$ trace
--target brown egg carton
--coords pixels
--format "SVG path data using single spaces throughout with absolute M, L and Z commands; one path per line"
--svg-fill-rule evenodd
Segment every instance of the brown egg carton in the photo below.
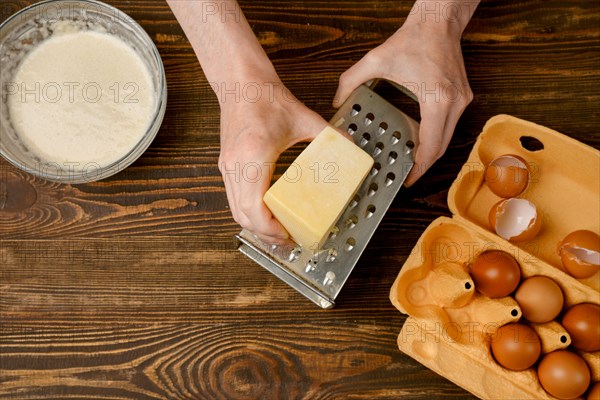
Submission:
M 439 217 L 425 230 L 401 270 L 391 290 L 390 299 L 398 310 L 409 315 L 398 337 L 398 345 L 401 350 L 424 365 L 481 398 L 490 399 L 513 399 L 522 398 L 553 399 L 540 385 L 534 367 L 523 371 L 510 371 L 497 364 L 491 355 L 489 343 L 499 326 L 521 319 L 521 310 L 512 296 L 492 300 L 478 293 L 468 271 L 469 265 L 478 254 L 486 250 L 502 250 L 512 255 L 520 265 L 522 279 L 537 275 L 548 276 L 560 286 L 565 298 L 565 309 L 579 303 L 600 303 L 600 273 L 584 280 L 577 280 L 564 272 L 558 252 L 558 247 L 563 238 L 572 231 L 583 229 L 600 231 L 600 153 L 594 149 L 548 128 L 507 115 L 497 115 L 487 122 L 461 172 L 449 190 L 448 201 L 453 218 Z M 488 216 L 490 208 L 501 199 L 490 191 L 484 182 L 485 167 L 494 158 L 504 154 L 515 154 L 527 161 L 531 172 L 530 184 L 520 196 L 535 203 L 542 220 L 542 229 L 536 238 L 531 242 L 511 243 L 497 236 L 489 225 Z M 527 323 L 539 334 L 543 354 L 568 347 L 571 340 L 565 329 L 556 320 L 545 324 Z M 593 382 L 600 381 L 600 353 L 579 353 L 590 365 Z

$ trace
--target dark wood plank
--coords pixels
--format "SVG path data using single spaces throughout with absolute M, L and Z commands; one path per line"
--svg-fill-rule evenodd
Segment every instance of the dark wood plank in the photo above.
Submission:
M 16 398 L 47 399 L 90 398 L 114 399 L 119 398 L 152 399 L 292 399 L 341 398 L 363 399 L 382 398 L 418 398 L 409 393 L 417 391 L 431 398 L 461 398 L 463 394 L 449 383 L 441 382 L 431 371 L 425 371 L 408 361 L 407 357 L 394 349 L 395 337 L 388 332 L 373 329 L 367 325 L 356 325 L 340 330 L 337 324 L 277 323 L 267 326 L 216 323 L 212 324 L 166 324 L 113 326 L 106 328 L 79 326 L 62 326 L 58 329 L 50 326 L 24 325 L 15 330 L 5 330 L 2 346 L 4 369 L 1 382 L 5 394 Z M 21 341 L 24 330 L 30 339 L 26 345 Z M 435 388 L 421 386 L 429 380 L 436 384 Z M 335 331 L 336 335 L 323 335 L 324 330 Z M 30 355 L 31 348 L 36 349 L 34 358 Z
M 223 187 L 217 168 L 219 123 L 217 102 L 180 27 L 163 0 L 109 1 L 139 21 L 157 44 L 166 68 L 169 91 L 167 112 L 162 128 L 149 150 L 127 170 L 104 181 L 82 185 L 60 185 L 33 178 L 0 161 L 0 398 L 22 399 L 113 398 L 149 399 L 284 398 L 327 399 L 425 399 L 468 398 L 472 396 L 399 352 L 394 342 L 405 318 L 387 300 L 390 286 L 423 229 L 437 216 L 450 214 L 446 205 L 447 192 L 487 118 L 499 113 L 509 113 L 553 128 L 599 149 L 600 11 L 597 2 L 532 0 L 523 2 L 483 1 L 464 35 L 463 52 L 475 99 L 461 119 L 448 152 L 415 187 L 401 191 L 331 311 L 321 311 L 264 270 L 237 253 L 231 236 L 240 229 L 230 217 Z M 331 103 L 339 74 L 392 34 L 410 11 L 413 0 L 315 1 L 268 1 L 246 0 L 240 2 L 253 28 L 288 88 L 302 101 L 328 119 L 334 114 Z M 0 3 L 0 22 L 32 1 L 10 0 Z M 280 170 L 291 163 L 301 146 L 282 155 Z
M 330 311 L 320 311 L 271 275 L 237 254 L 225 239 L 201 237 L 159 242 L 146 238 L 124 242 L 117 239 L 48 241 L 30 240 L 4 241 L 0 255 L 3 265 L 0 304 L 1 333 L 0 350 L 0 393 L 21 398 L 81 398 L 86 395 L 104 398 L 259 398 L 393 398 L 400 396 L 438 398 L 464 398 L 464 392 L 433 373 L 417 365 L 397 350 L 395 342 L 404 317 L 393 308 L 385 296 L 402 262 L 403 257 L 389 256 L 390 244 L 376 246 L 368 251 L 366 259 L 375 260 L 371 252 L 382 254 L 375 264 L 361 263 L 357 268 L 358 276 L 351 277 L 337 307 Z M 412 246 L 409 241 L 393 247 L 408 255 Z M 245 272 L 241 282 L 232 271 Z
M 159 319 L 164 322 L 201 322 L 208 318 L 218 321 L 247 321 L 250 313 L 256 319 L 295 318 L 293 310 L 310 313 L 317 311 L 313 305 L 236 251 L 231 238 L 200 236 L 195 238 L 183 238 L 173 241 L 150 238 L 124 240 L 114 239 L 76 239 L 57 241 L 25 240 L 4 240 L 0 256 L 3 266 L 1 278 L 4 284 L 0 301 L 1 318 L 5 323 L 31 320 L 64 322 L 82 320 L 126 323 L 134 316 L 137 321 L 151 322 Z M 400 319 L 384 294 L 391 287 L 394 278 L 413 246 L 414 237 L 399 243 L 385 242 L 380 233 L 357 268 L 360 278 L 351 277 L 345 288 L 349 288 L 339 298 L 340 306 L 329 312 L 317 312 L 310 318 L 327 320 L 337 313 L 345 313 L 352 309 L 356 316 L 388 318 L 393 315 Z

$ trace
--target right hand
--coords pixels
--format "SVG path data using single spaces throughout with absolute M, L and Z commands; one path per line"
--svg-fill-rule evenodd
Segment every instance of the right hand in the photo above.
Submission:
M 257 98 L 245 99 L 241 95 L 238 102 L 233 95 L 221 100 L 221 150 L 219 160 L 219 169 L 223 177 L 228 200 L 234 220 L 244 228 L 252 232 L 265 243 L 276 244 L 290 244 L 288 233 L 274 217 L 263 201 L 263 196 L 270 186 L 276 161 L 281 153 L 295 143 L 312 140 L 327 124 L 324 119 L 297 100 L 285 87 L 280 80 L 275 82 L 252 82 L 253 87 L 261 86 L 262 92 Z

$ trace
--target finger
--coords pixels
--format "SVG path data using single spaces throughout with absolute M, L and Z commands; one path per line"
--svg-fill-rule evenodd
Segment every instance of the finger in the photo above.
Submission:
M 224 174 L 222 170 L 222 177 L 224 184 L 227 198 L 230 210 L 232 214 L 234 220 L 243 227 L 245 227 L 241 223 L 238 214 L 237 206 L 234 195 L 235 191 L 234 189 L 235 185 L 231 181 L 236 179 L 230 174 Z
M 263 202 L 258 205 L 253 207 L 250 212 L 242 206 L 238 204 L 234 205 L 236 216 L 236 221 L 245 229 L 251 232 L 266 244 L 279 244 L 277 245 L 293 243 L 289 239 L 287 232 L 273 216 Z M 264 215 L 261 217 L 256 218 L 256 207 L 262 208 L 261 214 Z M 241 193 L 245 190 L 241 188 L 236 193 Z M 267 220 L 266 224 L 262 219 Z M 269 225 L 273 223 L 273 227 Z
M 256 233 L 253 229 L 248 229 L 254 238 L 258 241 L 265 247 L 269 248 L 271 251 L 277 248 L 277 254 L 286 258 L 290 255 L 288 254 L 298 245 L 290 239 L 283 239 L 276 237 L 267 236 L 260 234 Z
M 239 207 L 239 211 L 245 215 L 248 219 L 253 228 L 253 233 L 263 236 L 277 238 L 283 240 L 287 239 L 289 236 L 287 232 L 283 227 L 274 217 L 263 201 L 263 197 L 269 186 L 271 178 L 271 170 L 268 168 L 255 166 L 257 168 L 248 169 L 239 186 L 237 203 Z
M 274 238 L 285 241 L 290 237 L 284 227 L 277 221 L 269 210 L 264 204 L 261 198 L 261 202 L 256 204 L 250 208 L 244 208 L 243 212 L 247 217 L 252 225 L 252 232 L 260 236 Z
M 442 138 L 442 145 L 436 159 L 438 159 L 442 157 L 446 151 L 450 143 L 457 125 L 458 121 L 464 110 L 464 108 L 456 107 L 453 106 L 450 111 L 446 119 L 444 131 Z
M 409 187 L 417 181 L 431 166 L 439 157 L 443 152 L 446 141 L 444 137 L 449 110 L 446 106 L 434 105 L 430 106 L 425 103 L 421 108 L 421 121 L 419 131 L 419 144 L 415 156 L 415 163 L 404 184 Z
M 374 66 L 370 59 L 370 54 L 367 54 L 360 60 L 340 76 L 338 88 L 334 97 L 333 104 L 334 108 L 339 108 L 356 88 L 365 82 L 377 78 L 379 70 L 377 65 Z
M 319 114 L 305 107 L 304 111 L 295 116 L 293 120 L 291 140 L 288 147 L 299 142 L 311 141 L 329 124 Z
M 254 235 L 265 245 L 268 246 L 280 246 L 289 249 L 288 254 L 295 246 L 296 248 L 296 243 L 289 239 L 282 239 L 278 237 L 268 236 L 263 235 L 258 233 Z

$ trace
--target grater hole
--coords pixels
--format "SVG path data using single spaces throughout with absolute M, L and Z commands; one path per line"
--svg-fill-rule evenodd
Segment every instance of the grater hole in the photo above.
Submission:
M 323 279 L 323 284 L 328 286 L 332 284 L 334 281 L 336 277 L 335 273 L 332 271 L 328 271 L 325 276 L 324 281 Z
M 306 266 L 305 268 L 305 272 L 308 273 L 313 271 L 314 270 L 315 270 L 317 262 L 312 259 L 308 261 Z
M 336 226 L 334 226 L 331 231 L 328 238 L 333 239 L 339 234 L 339 228 Z
M 368 195 L 368 196 L 372 196 L 376 193 L 378 189 L 378 185 L 374 182 L 369 186 Z
M 393 145 L 397 144 L 400 141 L 401 137 L 401 133 L 398 131 L 393 132 L 393 133 L 391 137 L 391 141 Z
M 368 218 L 372 217 L 376 210 L 376 208 L 374 205 L 370 204 L 367 208 L 365 214 L 366 218 Z
M 389 153 L 388 160 L 387 160 L 389 165 L 393 164 L 396 160 L 398 158 L 398 154 L 395 152 L 393 151 Z
M 349 209 L 355 208 L 357 206 L 360 201 L 360 197 L 359 195 L 355 195 L 353 199 L 351 201 L 349 205 Z
M 346 227 L 349 229 L 351 229 L 355 227 L 358 222 L 358 217 L 355 215 L 351 215 L 345 222 Z
M 369 126 L 373 121 L 375 118 L 374 114 L 370 113 L 368 113 L 365 118 L 364 122 L 365 126 Z
M 385 186 L 390 186 L 393 182 L 395 179 L 395 174 L 391 172 L 387 174 L 385 182 Z
M 377 162 L 375 162 L 370 172 L 371 177 L 372 176 L 376 176 L 379 172 L 381 168 L 381 164 Z
M 409 139 L 406 143 L 406 149 L 407 147 L 406 154 L 410 154 L 414 148 L 415 146 L 414 142 L 410 140 Z
M 352 135 L 356 132 L 358 128 L 356 124 L 353 123 L 349 125 L 347 131 L 350 135 Z
M 361 106 L 358 104 L 354 104 L 352 107 L 351 115 L 354 116 L 356 116 L 361 110 Z
M 379 135 L 381 135 L 385 133 L 388 128 L 388 124 L 385 122 L 381 122 L 379 126 L 379 130 L 378 131 Z
M 337 258 L 338 254 L 336 250 L 334 248 L 330 248 L 328 251 L 325 261 L 328 262 L 334 262 Z
M 383 151 L 384 147 L 383 143 L 378 141 L 373 151 L 373 156 L 376 157 Z
M 300 258 L 301 254 L 301 248 L 297 247 L 295 247 L 290 253 L 288 257 L 288 261 L 291 262 L 295 262 Z
M 368 143 L 371 138 L 370 134 L 368 132 L 364 132 L 366 133 L 363 133 L 362 138 L 360 142 L 360 146 L 363 147 Z
M 346 242 L 344 248 L 345 250 L 349 252 L 349 251 L 353 250 L 356 245 L 356 241 L 354 238 L 350 237 L 349 237 Z

